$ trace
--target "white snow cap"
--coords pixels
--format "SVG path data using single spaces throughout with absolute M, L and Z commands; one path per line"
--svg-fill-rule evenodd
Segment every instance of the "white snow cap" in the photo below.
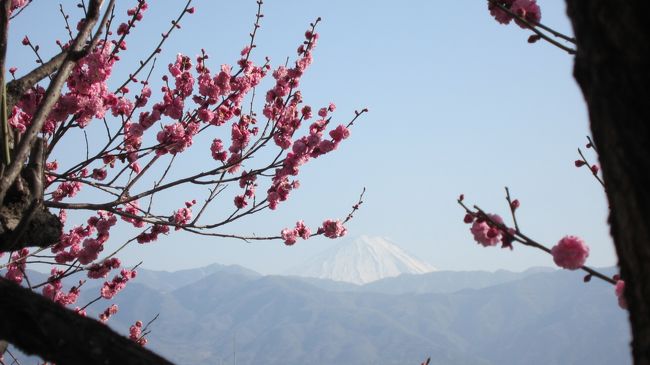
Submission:
M 291 271 L 294 275 L 321 278 L 358 284 L 363 284 L 389 277 L 393 277 L 403 274 L 420 274 L 435 271 L 434 267 L 409 255 L 396 245 L 383 237 L 371 237 L 363 235 L 353 240 L 347 240 L 310 260 Z

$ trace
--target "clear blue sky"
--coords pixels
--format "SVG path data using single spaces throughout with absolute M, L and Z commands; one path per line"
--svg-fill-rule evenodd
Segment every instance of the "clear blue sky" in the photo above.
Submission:
M 348 226 L 350 238 L 363 234 L 386 237 L 442 270 L 503 269 L 520 270 L 528 267 L 553 264 L 548 255 L 519 246 L 513 251 L 480 248 L 473 242 L 455 200 L 460 193 L 483 208 L 507 216 L 503 187 L 507 185 L 522 204 L 519 214 L 521 227 L 531 236 L 550 246 L 567 233 L 582 236 L 592 248 L 588 264 L 600 267 L 616 263 L 606 223 L 606 196 L 586 170 L 577 170 L 572 164 L 589 131 L 586 109 L 572 74 L 572 57 L 544 43 L 526 44 L 528 33 L 515 26 L 502 26 L 490 18 L 485 1 L 413 1 L 397 4 L 391 1 L 267 1 L 253 59 L 260 63 L 268 55 L 275 67 L 293 56 L 309 23 L 319 16 L 324 18 L 318 29 L 321 36 L 314 63 L 302 81 L 303 99 L 316 107 L 332 101 L 338 105 L 335 120 L 345 123 L 357 108 L 369 107 L 370 112 L 354 126 L 351 137 L 334 153 L 312 162 L 302 170 L 301 186 L 279 210 L 227 227 L 227 232 L 272 234 L 302 218 L 314 228 L 328 217 L 344 217 L 364 186 L 368 189 L 363 207 Z M 278 273 L 337 243 L 326 238 L 299 242 L 293 247 L 285 247 L 281 242 L 247 243 L 175 233 L 151 245 L 130 247 L 120 257 L 129 264 L 143 260 L 145 267 L 170 270 L 202 266 L 215 262 L 240 264 L 264 273 Z M 193 57 L 206 48 L 213 71 L 222 63 L 233 63 L 248 40 L 256 8 L 255 0 L 230 1 L 196 0 L 196 13 L 186 19 L 159 56 L 154 85 L 160 86 L 160 75 L 178 51 Z M 45 59 L 55 51 L 53 38 L 66 39 L 57 3 L 37 0 L 11 26 L 9 65 L 19 66 L 19 75 L 32 65 L 33 57 L 19 42 L 25 34 L 41 46 Z M 125 75 L 144 50 L 151 49 L 184 1 L 152 1 L 143 21 L 137 25 L 116 75 Z M 539 0 L 543 22 L 565 32 L 571 32 L 562 1 Z M 208 146 L 197 142 L 176 174 L 201 169 Z M 177 191 L 158 206 L 176 209 L 183 200 L 204 197 L 205 191 L 193 188 Z M 83 153 L 83 144 L 68 142 L 58 156 L 62 162 Z M 117 247 L 132 231 L 124 224 L 107 245 Z M 135 1 L 118 1 L 120 17 Z M 73 18 L 79 17 L 73 1 L 65 3 Z

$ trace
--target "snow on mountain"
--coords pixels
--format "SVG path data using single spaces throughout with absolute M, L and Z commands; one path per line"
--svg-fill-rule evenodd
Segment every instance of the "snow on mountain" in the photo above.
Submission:
M 381 237 L 361 236 L 353 240 L 347 240 L 317 256 L 290 271 L 292 275 L 320 278 L 359 284 L 363 284 L 389 277 L 393 277 L 403 274 L 421 274 L 437 270 L 430 265 L 409 255 L 396 245 Z

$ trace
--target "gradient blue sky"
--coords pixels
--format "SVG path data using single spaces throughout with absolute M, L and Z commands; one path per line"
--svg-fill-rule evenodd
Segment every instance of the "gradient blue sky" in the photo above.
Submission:
M 338 105 L 335 120 L 346 123 L 355 109 L 368 107 L 371 111 L 354 126 L 351 137 L 336 152 L 307 164 L 300 178 L 302 185 L 278 211 L 226 227 L 227 232 L 272 234 L 302 218 L 313 228 L 329 217 L 344 217 L 364 186 L 367 190 L 364 205 L 348 226 L 350 239 L 363 234 L 386 237 L 438 268 L 454 270 L 495 269 L 522 270 L 530 266 L 552 266 L 551 256 L 521 246 L 512 251 L 476 246 L 462 220 L 463 212 L 454 200 L 463 192 L 468 202 L 507 217 L 503 187 L 507 185 L 521 202 L 519 222 L 528 235 L 550 245 L 566 234 L 580 235 L 592 246 L 588 264 L 599 266 L 613 265 L 616 261 L 606 223 L 605 194 L 586 170 L 577 170 L 572 164 L 589 131 L 585 105 L 572 75 L 572 57 L 544 43 L 526 44 L 528 33 L 513 25 L 501 26 L 489 16 L 485 1 L 410 1 L 397 4 L 391 1 L 328 1 L 266 0 L 254 58 L 259 63 L 268 55 L 275 67 L 293 56 L 310 22 L 320 15 L 320 42 L 314 54 L 315 62 L 301 82 L 305 102 L 318 107 L 332 101 Z M 119 256 L 130 265 L 143 260 L 146 268 L 172 270 L 201 266 L 213 263 L 239 264 L 266 273 L 279 273 L 336 243 L 326 238 L 298 242 L 294 247 L 285 247 L 281 242 L 247 243 L 175 233 L 147 246 L 134 244 Z M 233 63 L 248 40 L 256 8 L 255 0 L 229 1 L 195 0 L 196 14 L 186 18 L 160 54 L 154 84 L 178 51 L 194 57 L 205 47 L 213 71 L 222 63 Z M 41 46 L 45 59 L 54 52 L 54 38 L 66 39 L 57 2 L 36 1 L 11 24 L 9 66 L 18 65 L 19 75 L 33 64 L 33 57 L 19 42 L 25 34 Z M 185 2 L 177 1 L 154 1 L 128 42 L 130 47 L 114 74 L 124 75 L 145 50 L 150 50 Z M 565 32 L 571 32 L 562 1 L 540 0 L 544 23 Z M 197 143 L 176 174 L 201 169 L 208 146 Z M 57 156 L 62 162 L 85 152 L 82 143 L 67 142 Z M 173 197 L 184 200 L 202 196 L 204 190 L 192 188 L 174 192 Z M 124 228 L 114 234 L 108 248 L 119 246 L 132 230 Z M 74 19 L 79 16 L 73 1 L 63 2 Z M 118 15 L 136 1 L 119 1 Z

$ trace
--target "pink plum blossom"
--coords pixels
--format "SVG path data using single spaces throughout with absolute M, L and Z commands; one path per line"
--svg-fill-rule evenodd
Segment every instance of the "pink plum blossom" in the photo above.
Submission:
M 182 226 L 186 224 L 191 220 L 192 216 L 192 212 L 191 207 L 196 204 L 196 200 L 185 202 L 185 207 L 178 209 L 172 217 L 172 222 L 176 224 L 175 230 L 180 230 Z
M 281 231 L 281 236 L 284 241 L 286 245 L 293 245 L 297 241 L 297 237 L 307 240 L 311 235 L 311 230 L 306 226 L 302 220 L 297 221 L 294 229 L 290 229 L 286 228 Z M 336 230 L 336 226 L 332 229 Z M 344 230 L 346 228 L 341 228 Z M 344 233 L 340 235 L 344 235 Z
M 513 19 L 512 15 L 503 10 L 496 4 L 492 1 L 488 1 L 488 9 L 490 13 L 499 23 L 504 24 L 508 24 Z M 510 9 L 515 0 L 497 0 L 498 3 L 509 9 Z
M 146 338 L 143 337 L 142 333 L 143 327 L 143 323 L 140 321 L 136 321 L 129 329 L 129 338 L 134 341 L 138 343 L 141 346 L 145 346 L 147 342 Z
M 150 230 L 149 232 L 144 232 L 137 236 L 138 243 L 142 244 L 152 242 L 158 239 L 159 234 L 165 234 L 165 235 L 169 233 L 169 226 L 163 225 L 155 224 Z
M 74 286 L 66 293 L 62 292 L 63 285 L 60 280 L 65 271 L 55 268 L 51 268 L 51 274 L 47 283 L 42 289 L 43 296 L 62 306 L 74 304 L 76 302 L 79 295 L 79 287 L 83 284 L 83 280 L 79 282 L 79 286 Z
M 470 230 L 474 237 L 475 241 L 484 246 L 485 247 L 491 246 L 495 246 L 502 238 L 502 232 L 497 228 L 491 226 L 486 220 L 477 219 L 471 226 Z M 499 216 L 495 214 L 488 214 L 488 217 L 493 221 L 500 224 L 503 224 L 503 219 Z
M 21 283 L 24 277 L 24 272 L 26 264 L 25 257 L 29 255 L 29 251 L 26 247 L 17 252 L 13 253 L 11 257 L 12 261 L 7 268 L 7 271 L 5 275 L 6 279 L 13 281 L 19 284 Z
M 576 236 L 572 236 L 568 235 L 561 239 L 556 245 L 552 247 L 551 252 L 554 262 L 561 267 L 570 270 L 575 270 L 580 268 L 584 265 L 586 260 L 589 255 L 589 248 L 583 240 Z
M 295 230 L 286 228 L 281 231 L 281 236 L 284 241 L 285 244 L 289 246 L 294 244 L 297 240 L 297 234 Z
M 100 322 L 105 323 L 112 315 L 116 314 L 118 310 L 118 306 L 116 304 L 112 304 L 112 305 L 105 309 L 99 316 L 99 318 Z
M 131 279 L 135 278 L 136 274 L 136 271 L 134 271 L 123 269 L 119 276 L 115 276 L 110 282 L 104 282 L 104 283 L 100 291 L 102 297 L 106 299 L 110 299 L 125 287 L 127 282 Z
M 515 0 L 511 7 L 511 11 L 515 13 L 520 17 L 533 24 L 539 23 L 541 19 L 541 12 L 540 7 L 536 4 L 536 0 Z M 529 28 L 526 24 L 519 20 L 515 19 L 516 24 L 523 28 Z
M 110 258 L 105 260 L 101 263 L 96 263 L 87 268 L 88 273 L 87 276 L 92 279 L 105 278 L 112 269 L 120 268 L 121 263 L 118 258 Z
M 535 0 L 498 0 L 494 1 L 488 1 L 488 9 L 493 17 L 501 24 L 509 24 L 511 20 L 515 19 L 515 21 L 521 28 L 529 28 L 526 24 L 520 21 L 497 5 L 498 4 L 516 14 L 530 23 L 535 24 L 540 22 L 541 18 L 541 11 Z
M 332 138 L 335 142 L 340 142 L 340 141 L 349 137 L 350 133 L 349 129 L 342 125 L 338 125 L 335 129 L 330 131 L 329 133 Z
M 322 226 L 319 230 L 319 232 L 322 232 L 324 236 L 333 239 L 344 236 L 347 232 L 347 229 L 345 228 L 340 220 L 327 220 L 323 222 Z
M 300 236 L 302 239 L 307 240 L 311 235 L 311 230 L 306 226 L 302 220 L 301 220 L 297 222 L 296 223 L 295 230 L 298 236 Z
M 212 143 L 210 148 L 213 159 L 219 161 L 223 162 L 227 159 L 228 155 L 228 152 L 223 150 L 224 147 L 222 141 L 219 139 L 214 139 Z

